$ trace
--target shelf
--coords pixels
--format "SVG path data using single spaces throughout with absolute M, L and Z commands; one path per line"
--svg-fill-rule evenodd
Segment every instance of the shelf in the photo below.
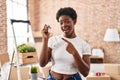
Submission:
M 90 58 L 90 62 L 93 63 L 103 63 L 103 58 L 101 57 L 95 56 L 91 56 Z

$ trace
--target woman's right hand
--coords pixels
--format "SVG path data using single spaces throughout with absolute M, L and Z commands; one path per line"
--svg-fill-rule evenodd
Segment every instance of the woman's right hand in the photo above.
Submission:
M 42 30 L 42 35 L 44 39 L 48 39 L 50 35 L 49 31 L 48 31 L 50 27 L 50 26 L 45 24 L 43 29 Z

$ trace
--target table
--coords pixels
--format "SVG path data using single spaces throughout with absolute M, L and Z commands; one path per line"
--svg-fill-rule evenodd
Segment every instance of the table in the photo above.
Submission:
M 108 75 L 100 76 L 90 75 L 88 76 L 87 76 L 86 80 L 111 80 L 110 76 Z

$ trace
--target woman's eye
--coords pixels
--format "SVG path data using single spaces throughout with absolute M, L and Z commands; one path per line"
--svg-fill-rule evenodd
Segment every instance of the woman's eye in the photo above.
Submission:
M 66 23 L 70 23 L 70 21 L 66 21 Z
M 60 22 L 60 25 L 67 24 L 69 24 L 71 22 L 67 20 L 63 22 Z
M 60 26 L 61 25 L 64 23 L 60 22 Z

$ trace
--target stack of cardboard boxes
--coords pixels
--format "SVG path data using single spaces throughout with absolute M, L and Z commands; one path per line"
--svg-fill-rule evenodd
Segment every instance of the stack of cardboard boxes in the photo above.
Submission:
M 30 67 L 28 66 L 22 66 L 20 67 L 21 75 L 21 80 L 29 80 L 30 78 L 30 71 L 29 73 Z M 9 80 L 18 80 L 17 67 L 12 66 L 14 67 L 11 68 L 11 72 L 10 75 Z M 42 75 L 39 70 L 39 68 L 37 69 L 38 71 L 38 77 L 41 77 Z
M 4 63 L 9 62 L 9 57 L 8 53 L 1 53 L 0 56 L 0 68 Z
M 95 63 L 97 64 L 91 64 L 90 67 L 90 72 L 88 76 L 87 76 L 85 80 L 111 80 L 111 77 L 105 73 L 104 68 L 104 64 L 103 63 L 101 64 Z
M 105 64 L 105 68 L 103 69 L 105 69 L 105 73 L 109 75 L 111 78 L 111 80 L 120 80 L 120 64 Z

